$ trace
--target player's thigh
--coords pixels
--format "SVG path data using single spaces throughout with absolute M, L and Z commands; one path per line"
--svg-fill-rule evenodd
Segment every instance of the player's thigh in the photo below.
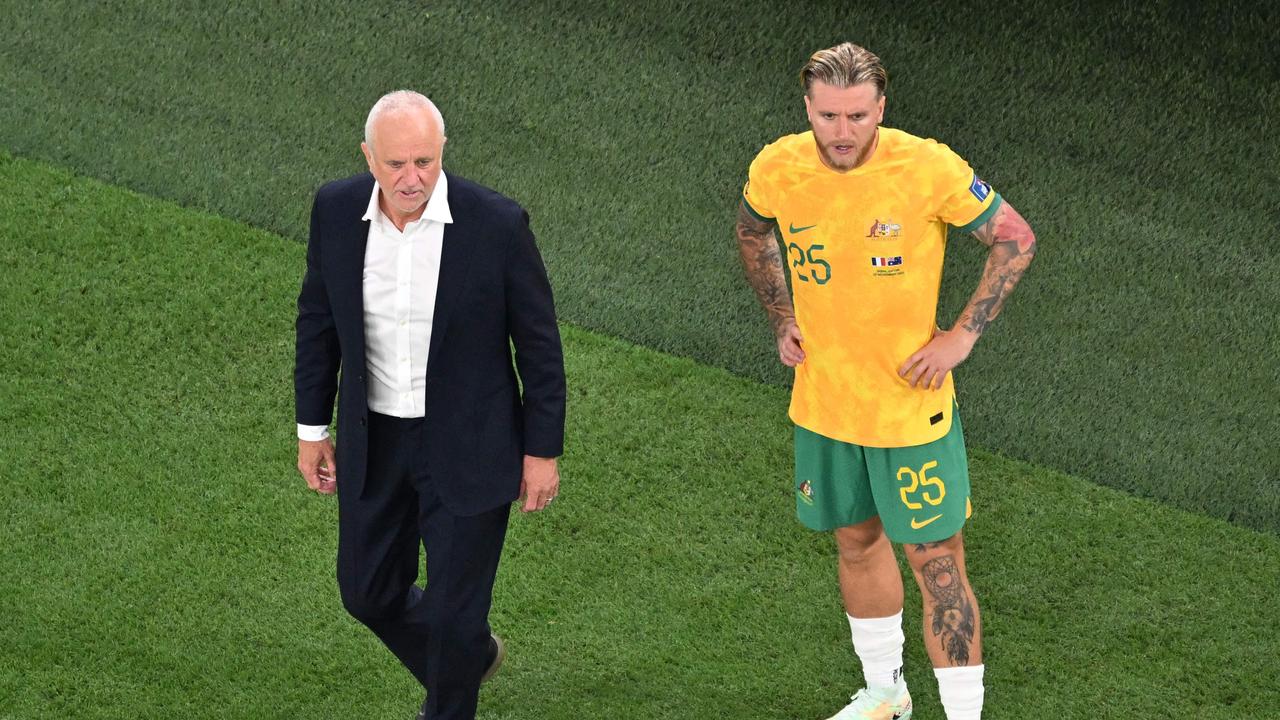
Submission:
M 876 503 L 870 487 L 864 451 L 861 446 L 828 438 L 797 426 L 794 435 L 795 471 L 794 483 L 797 517 L 808 528 L 819 531 L 828 531 L 861 523 L 876 515 Z
M 871 486 L 877 509 L 889 538 L 896 543 L 934 543 L 959 533 L 971 513 L 969 469 L 959 414 L 955 413 L 950 431 L 938 440 L 922 445 L 899 448 L 865 448 Z

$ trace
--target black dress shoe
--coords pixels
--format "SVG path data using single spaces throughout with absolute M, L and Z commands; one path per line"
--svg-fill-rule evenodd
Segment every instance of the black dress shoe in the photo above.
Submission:
M 491 679 L 498 671 L 506 656 L 505 644 L 501 638 L 495 634 L 491 633 L 489 642 L 491 659 L 484 674 L 482 676 L 480 682 L 484 683 Z
M 486 667 L 486 669 L 479 682 L 484 683 L 491 679 L 497 672 L 505 659 L 506 655 L 505 645 L 501 638 L 491 632 L 489 642 L 489 654 L 490 660 Z M 416 717 L 416 720 L 426 720 L 427 700 L 425 697 Z

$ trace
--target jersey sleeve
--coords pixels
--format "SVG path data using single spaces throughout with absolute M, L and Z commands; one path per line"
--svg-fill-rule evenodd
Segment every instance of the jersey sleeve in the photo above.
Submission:
M 934 165 L 937 174 L 935 187 L 939 195 L 938 217 L 943 221 L 958 228 L 963 232 L 971 232 L 982 226 L 993 216 L 1002 201 L 999 195 L 973 171 L 967 162 L 945 145 L 939 145 Z
M 754 159 L 749 168 L 748 179 L 743 189 L 743 205 L 750 213 L 758 219 L 765 222 L 773 222 L 776 217 L 776 212 L 773 208 L 775 200 L 772 180 L 767 171 L 767 161 L 763 157 L 763 152 Z

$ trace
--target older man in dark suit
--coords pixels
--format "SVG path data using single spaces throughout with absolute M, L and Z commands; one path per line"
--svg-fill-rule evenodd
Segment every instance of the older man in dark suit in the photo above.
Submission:
M 435 720 L 474 718 L 480 683 L 498 669 L 506 651 L 486 621 L 511 502 L 521 498 L 523 512 L 542 511 L 558 495 L 557 457 L 562 453 L 565 400 L 563 358 L 549 283 L 524 211 L 511 199 L 440 169 L 445 138 L 443 117 L 429 99 L 415 92 L 399 91 L 382 97 L 369 113 L 362 147 L 370 172 L 324 185 L 317 193 L 312 210 L 306 269 L 298 302 L 295 379 L 300 471 L 313 491 L 339 495 L 338 581 L 345 608 L 379 637 L 428 691 L 418 716 Z M 425 590 L 417 585 L 420 541 L 429 562 Z M 328 433 L 336 393 L 338 406 L 336 454 Z

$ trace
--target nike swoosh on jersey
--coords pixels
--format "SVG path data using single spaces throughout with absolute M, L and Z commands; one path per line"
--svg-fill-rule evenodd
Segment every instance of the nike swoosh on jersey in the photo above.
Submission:
M 941 513 L 923 521 L 918 521 L 912 517 L 911 524 L 912 529 L 919 529 L 924 527 L 942 517 Z
M 797 227 L 792 222 L 789 226 L 789 234 L 797 234 L 812 228 L 816 227 L 816 224 L 807 226 Z

